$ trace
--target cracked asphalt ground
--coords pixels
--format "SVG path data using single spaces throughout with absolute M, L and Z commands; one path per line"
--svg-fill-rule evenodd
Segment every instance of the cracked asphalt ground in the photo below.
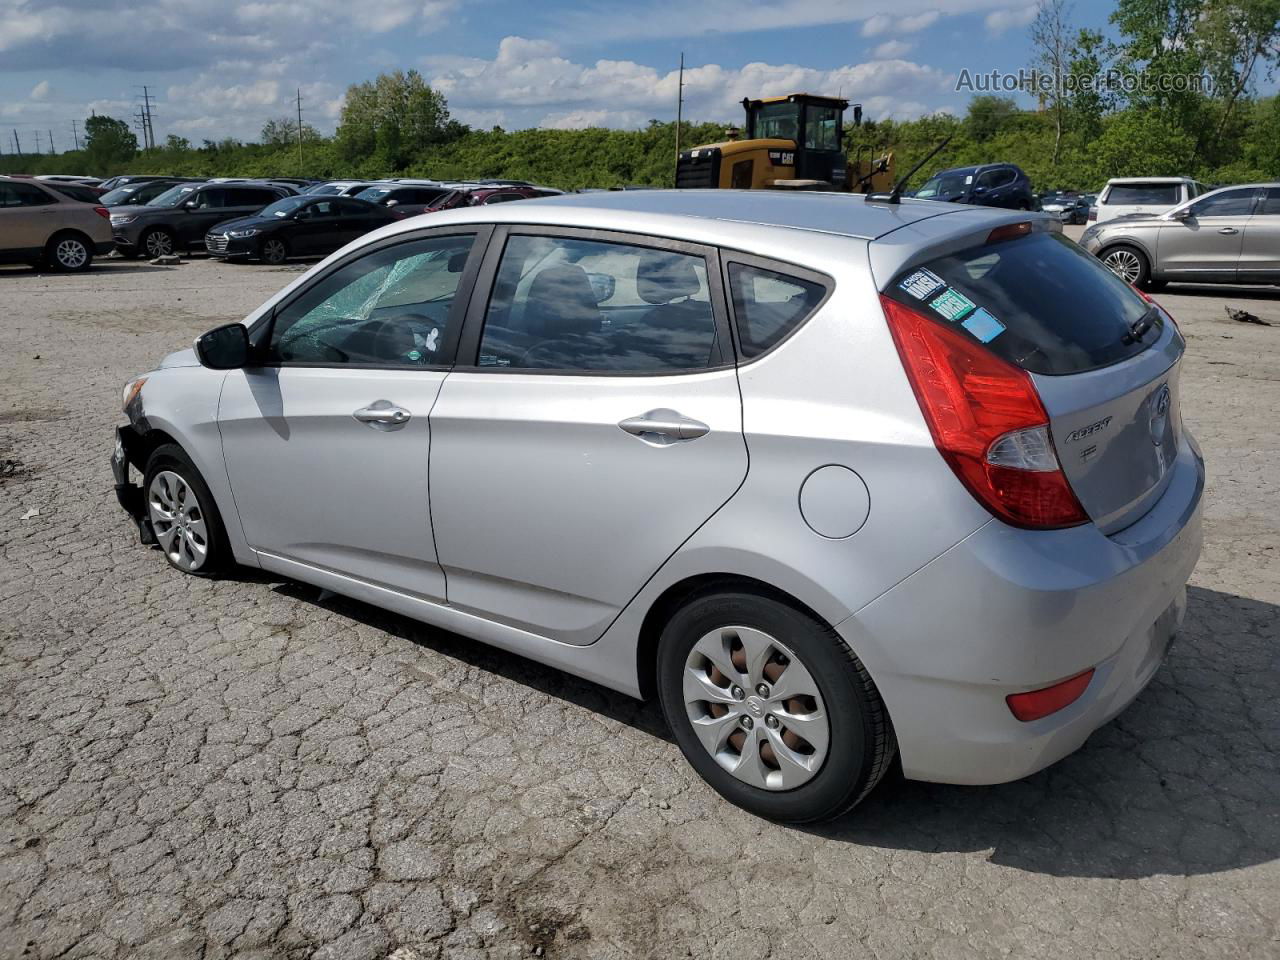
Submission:
M 726 804 L 696 779 L 668 738 L 657 708 L 354 602 L 249 571 L 211 582 L 180 576 L 138 540 L 114 500 L 108 463 L 122 382 L 217 323 L 240 317 L 297 272 L 196 261 L 172 269 L 109 261 L 83 277 L 0 270 L 0 460 L 20 461 L 0 483 L 0 958 L 255 958 L 670 957 L 724 958 L 997 957 L 1280 957 L 1280 660 L 1280 438 L 1280 291 L 1165 293 L 1188 338 L 1183 408 L 1209 459 L 1205 555 L 1194 577 L 1186 626 L 1165 667 L 1134 705 L 1071 758 L 1025 781 L 986 789 L 887 781 L 857 812 L 834 824 L 802 831 L 756 820 Z M 1249 326 L 1227 320 L 1222 304 L 1242 306 L 1279 325 Z

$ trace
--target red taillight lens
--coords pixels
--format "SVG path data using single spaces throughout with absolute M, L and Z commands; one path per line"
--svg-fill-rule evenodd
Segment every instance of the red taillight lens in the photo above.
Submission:
M 107 208 L 100 206 L 96 206 L 93 208 L 95 213 L 106 219 L 110 220 L 110 213 Z
M 1030 222 L 1019 222 L 995 228 L 988 234 L 987 244 L 991 244 L 1028 235 L 1032 232 L 1032 226 Z
M 1090 668 L 1082 673 L 1049 687 L 1033 691 L 1006 696 L 1006 701 L 1015 718 L 1024 723 L 1039 719 L 1061 710 L 1077 700 L 1086 690 L 1094 674 L 1094 669 Z
M 1096 208 L 1091 208 L 1087 216 L 1087 222 L 1096 222 L 1098 214 Z
M 1089 521 L 1061 469 L 1048 432 L 1048 418 L 1028 374 L 1001 359 L 965 335 L 887 297 L 881 297 L 886 318 L 909 379 L 937 447 L 961 481 L 982 504 L 1001 520 L 1019 527 L 1049 529 L 1078 525 Z

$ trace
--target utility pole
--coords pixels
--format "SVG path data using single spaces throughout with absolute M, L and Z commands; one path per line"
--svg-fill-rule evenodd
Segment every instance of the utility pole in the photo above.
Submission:
M 20 159 L 22 155 L 20 141 L 18 131 L 14 127 L 13 133 L 15 148 L 15 153 Z
M 78 130 L 77 121 L 73 119 L 71 122 L 73 129 L 73 136 L 76 151 L 80 151 L 80 142 L 78 136 Z
M 47 133 L 48 133 L 49 141 L 50 155 L 54 155 L 55 151 L 53 144 L 52 130 L 48 130 Z
M 676 175 L 676 183 L 678 186 L 678 166 L 681 149 L 682 106 L 683 104 L 683 79 L 684 57 L 682 51 L 680 57 L 678 90 L 677 119 L 675 138 L 675 154 L 677 174 Z
M 151 99 L 148 86 L 144 85 L 143 88 L 144 93 L 145 129 L 146 139 L 150 150 L 154 150 L 156 145 L 152 118 Z
M 300 88 L 298 88 L 296 97 L 297 113 L 297 126 L 299 169 L 299 176 L 304 176 L 305 164 L 303 150 L 302 100 Z

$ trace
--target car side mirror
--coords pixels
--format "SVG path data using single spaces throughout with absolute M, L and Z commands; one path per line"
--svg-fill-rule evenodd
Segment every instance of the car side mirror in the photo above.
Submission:
M 1170 218 L 1177 221 L 1185 221 L 1195 218 L 1191 207 L 1173 210 L 1170 214 Z
M 250 346 L 247 327 L 237 322 L 218 327 L 200 336 L 195 342 L 195 351 L 198 359 L 203 366 L 216 370 L 238 369 L 247 365 L 250 354 Z
M 396 207 L 399 203 L 399 201 L 395 199 L 390 200 L 386 201 L 385 206 L 389 208 Z
M 616 289 L 616 280 L 613 275 L 602 273 L 589 273 L 588 276 L 597 304 L 603 303 L 613 297 Z
M 988 187 L 979 185 L 972 188 L 972 193 L 975 195 L 983 194 L 987 192 Z
M 184 209 L 191 210 L 195 209 L 197 205 L 197 201 L 193 200 L 187 200 L 182 205 Z
M 459 252 L 451 255 L 446 265 L 447 272 L 452 273 L 461 273 L 465 267 L 470 250 Z

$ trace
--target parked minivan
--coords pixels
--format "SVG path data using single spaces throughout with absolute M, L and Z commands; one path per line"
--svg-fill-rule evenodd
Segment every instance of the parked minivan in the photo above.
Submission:
M 1144 178 L 1114 178 L 1108 181 L 1089 214 L 1089 222 L 1101 222 L 1131 214 L 1160 215 L 1207 191 L 1204 185 L 1188 177 L 1148 177 Z
M 787 192 L 641 191 L 573 195 L 461 208 L 391 224 L 342 249 L 238 322 L 219 327 L 124 385 L 113 463 L 118 499 L 175 571 L 202 576 L 237 563 L 326 588 L 565 670 L 635 697 L 657 696 L 685 758 L 722 795 L 756 814 L 794 823 L 835 816 L 863 799 L 898 757 L 907 778 L 973 785 L 1018 779 L 1067 756 L 1139 694 L 1158 669 L 1186 608 L 1186 583 L 1199 555 L 1203 460 L 1180 415 L 1179 378 L 1184 342 L 1171 318 L 1075 244 L 1044 214 Z

